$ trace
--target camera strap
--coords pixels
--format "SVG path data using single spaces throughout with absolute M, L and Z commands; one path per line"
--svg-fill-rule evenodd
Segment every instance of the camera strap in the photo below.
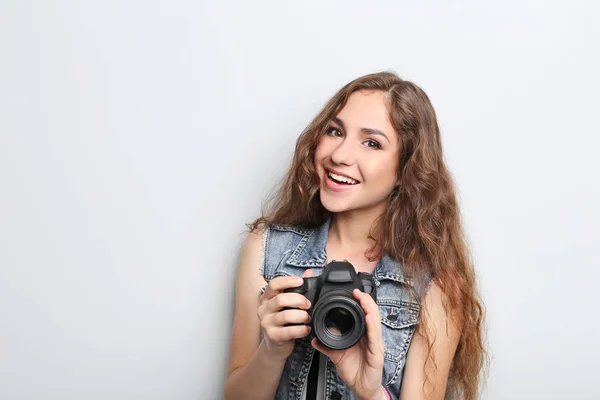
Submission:
M 308 376 L 306 396 L 306 400 L 313 400 L 317 399 L 318 377 L 319 369 L 319 365 L 320 351 L 314 350 L 311 365 Z

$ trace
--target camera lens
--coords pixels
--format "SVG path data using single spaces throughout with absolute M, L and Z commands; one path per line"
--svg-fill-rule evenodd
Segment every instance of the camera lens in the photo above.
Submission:
M 324 319 L 325 325 L 327 329 L 332 335 L 337 336 L 342 336 L 346 335 L 351 332 L 354 327 L 354 321 L 353 317 L 349 311 L 341 307 L 337 307 L 332 309 L 325 315 Z
M 318 300 L 314 307 L 312 322 L 315 335 L 322 344 L 332 349 L 345 349 L 351 347 L 358 342 L 365 332 L 366 328 L 364 313 L 358 302 L 352 298 L 352 294 L 346 291 L 332 291 Z

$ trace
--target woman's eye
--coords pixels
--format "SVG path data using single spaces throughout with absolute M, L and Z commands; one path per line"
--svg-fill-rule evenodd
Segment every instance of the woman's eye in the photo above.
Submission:
M 381 149 L 381 145 L 377 142 L 373 140 L 368 140 L 365 142 L 367 147 L 377 149 Z
M 334 136 L 338 137 L 343 135 L 341 131 L 338 129 L 334 127 L 327 127 L 326 130 L 327 133 L 333 136 Z

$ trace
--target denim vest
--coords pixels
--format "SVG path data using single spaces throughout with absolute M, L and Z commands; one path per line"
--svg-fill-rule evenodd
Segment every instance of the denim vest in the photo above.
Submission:
M 381 384 L 388 389 L 394 399 L 398 399 L 403 375 L 407 352 L 419 319 L 419 305 L 411 294 L 411 289 L 416 289 L 415 284 L 403 275 L 402 264 L 385 254 L 378 263 L 373 273 L 377 291 L 377 301 L 381 318 L 384 346 L 384 364 Z M 300 276 L 308 268 L 312 268 L 316 276 L 320 275 L 326 262 L 326 246 L 331 218 L 316 229 L 271 225 L 265 232 L 264 255 L 262 273 L 267 282 L 277 276 Z M 286 361 L 275 396 L 275 400 L 299 400 L 307 378 L 314 350 L 307 338 L 296 339 L 293 351 Z M 350 389 L 338 375 L 333 363 L 327 358 L 325 400 L 354 399 Z M 425 291 L 431 280 L 426 281 Z

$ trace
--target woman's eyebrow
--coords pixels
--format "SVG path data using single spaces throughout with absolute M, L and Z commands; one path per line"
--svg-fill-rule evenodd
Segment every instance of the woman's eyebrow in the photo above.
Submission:
M 376 135 L 383 136 L 389 143 L 390 141 L 386 134 L 385 134 L 381 131 L 377 129 L 371 128 L 364 128 L 364 127 L 360 129 L 361 132 L 368 135 Z M 339 125 L 344 130 L 346 130 L 344 123 L 339 117 L 335 117 L 331 120 Z

